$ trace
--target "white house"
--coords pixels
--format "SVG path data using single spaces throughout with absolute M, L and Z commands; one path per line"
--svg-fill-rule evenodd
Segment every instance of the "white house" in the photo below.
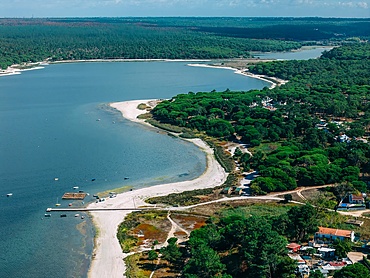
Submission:
M 327 239 L 331 241 L 333 241 L 337 239 L 342 240 L 347 239 L 351 241 L 352 243 L 354 240 L 354 231 L 337 229 L 333 228 L 319 227 L 319 231 L 315 233 L 315 240 L 320 239 Z

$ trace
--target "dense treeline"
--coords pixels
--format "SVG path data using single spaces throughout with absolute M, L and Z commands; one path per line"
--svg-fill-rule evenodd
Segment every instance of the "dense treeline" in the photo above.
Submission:
M 47 58 L 54 60 L 101 59 L 123 58 L 130 59 L 204 59 L 246 57 L 250 56 L 250 51 L 280 51 L 293 49 L 301 47 L 301 43 L 278 40 L 257 40 L 224 36 L 218 36 L 194 30 L 190 28 L 169 27 L 158 26 L 154 24 L 145 24 L 138 20 L 82 19 L 40 19 L 16 20 L 2 19 L 0 23 L 0 67 L 5 68 L 10 65 L 25 62 L 32 62 L 41 61 Z
M 266 88 L 260 91 L 238 92 L 222 92 L 181 94 L 168 101 L 164 101 L 153 110 L 154 117 L 163 122 L 195 129 L 216 137 L 227 138 L 231 140 L 237 139 L 252 146 L 258 146 L 262 143 L 274 142 L 274 149 L 269 152 L 258 150 L 253 155 L 237 153 L 237 157 L 245 170 L 254 169 L 260 171 L 260 177 L 253 181 L 252 187 L 255 193 L 262 194 L 273 191 L 294 189 L 299 185 L 318 185 L 345 182 L 349 183 L 359 190 L 366 191 L 366 184 L 359 179 L 360 172 L 369 174 L 370 144 L 355 139 L 369 131 L 370 123 L 370 64 L 366 61 L 370 51 L 370 44 L 358 44 L 334 49 L 319 59 L 304 61 L 288 61 L 265 63 L 250 67 L 251 72 L 269 75 L 277 75 L 291 80 L 285 85 L 271 90 Z
M 190 278 L 197 277 L 218 277 L 231 278 L 246 277 L 261 278 L 268 277 L 272 278 L 291 277 L 296 277 L 295 273 L 297 262 L 287 257 L 287 239 L 298 240 L 307 240 L 308 236 L 317 231 L 318 225 L 317 212 L 311 205 L 293 207 L 281 215 L 271 216 L 244 215 L 232 213 L 219 219 L 211 218 L 205 226 L 192 232 L 186 246 L 186 252 L 181 252 L 177 246 L 175 237 L 169 240 L 169 245 L 161 249 L 162 258 L 179 265 L 183 265 L 182 277 Z
M 335 43 L 345 40 L 358 40 L 367 38 L 367 32 L 370 23 L 368 19 L 331 19 L 309 18 L 57 18 L 55 19 L 0 19 L 0 67 L 5 68 L 10 65 L 20 63 L 41 61 L 48 58 L 55 60 L 131 58 L 136 59 L 205 59 L 249 57 L 251 51 L 267 52 L 272 51 L 285 51 L 299 48 L 302 44 L 321 43 Z

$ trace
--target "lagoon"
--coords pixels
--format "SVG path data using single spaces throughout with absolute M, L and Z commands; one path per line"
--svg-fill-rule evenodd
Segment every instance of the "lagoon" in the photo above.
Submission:
M 20 75 L 7 76 L 0 79 L 0 128 L 2 132 L 0 139 L 0 212 L 0 242 L 3 250 L 0 254 L 0 266 L 5 277 L 85 277 L 91 259 L 94 230 L 88 216 L 83 220 L 69 213 L 65 219 L 57 214 L 44 218 L 45 209 L 58 203 L 67 208 L 69 201 L 60 200 L 63 193 L 73 191 L 74 185 L 91 194 L 124 186 L 134 188 L 153 185 L 159 183 L 192 179 L 200 175 L 205 169 L 205 156 L 193 145 L 123 119 L 119 113 L 109 108 L 106 103 L 136 99 L 169 98 L 179 93 L 218 90 L 245 90 L 262 88 L 269 83 L 235 74 L 231 70 L 190 67 L 184 62 L 104 62 L 100 63 L 80 63 L 49 65 L 44 69 L 24 72 Z M 74 201 L 72 206 L 82 206 L 82 201 Z M 5 196 L 9 193 L 14 193 L 10 198 Z
M 194 179 L 205 170 L 205 156 L 194 145 L 157 132 L 152 129 L 123 119 L 119 113 L 109 107 L 106 103 L 137 99 L 170 98 L 177 94 L 186 92 L 261 89 L 270 83 L 236 74 L 231 70 L 188 66 L 186 62 L 108 62 L 88 63 L 56 64 L 47 66 L 41 70 L 27 71 L 20 74 L 0 78 L 0 222 L 0 243 L 2 247 L 0 254 L 0 266 L 3 277 L 86 277 L 92 254 L 94 230 L 91 220 L 87 217 L 83 220 L 69 213 L 66 218 L 60 218 L 57 214 L 44 218 L 45 209 L 59 203 L 66 208 L 69 202 L 61 200 L 62 193 L 73 191 L 74 185 L 91 194 L 87 201 L 96 193 L 121 187 L 131 188 L 144 187 L 160 183 Z M 82 206 L 82 201 L 74 201 L 73 206 Z M 300 59 L 294 53 L 291 59 Z M 9 193 L 14 193 L 10 198 L 5 196 Z M 315 58 L 320 54 L 316 53 L 310 58 Z

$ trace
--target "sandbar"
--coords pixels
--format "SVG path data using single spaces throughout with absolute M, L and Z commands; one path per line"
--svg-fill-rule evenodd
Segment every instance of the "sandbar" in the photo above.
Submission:
M 226 182 L 227 174 L 214 157 L 213 150 L 205 142 L 200 139 L 191 139 L 190 141 L 197 145 L 207 155 L 207 166 L 205 172 L 199 177 L 195 179 L 187 181 L 156 185 L 119 194 L 114 198 L 109 198 L 103 202 L 93 203 L 88 206 L 90 208 L 136 208 L 150 205 L 144 202 L 148 197 L 161 196 L 190 190 L 216 187 Z M 123 277 L 126 270 L 123 259 L 128 255 L 123 253 L 116 235 L 119 224 L 124 220 L 125 216 L 133 211 L 95 211 L 91 213 L 95 225 L 97 229 L 97 233 L 95 241 L 95 247 L 91 264 L 88 275 L 89 278 L 116 277 Z M 111 103 L 110 106 L 120 111 L 125 118 L 132 121 L 141 123 L 145 121 L 137 119 L 137 116 L 147 112 L 137 108 L 139 104 L 144 103 L 152 107 L 158 103 L 158 100 L 137 100 L 130 101 Z

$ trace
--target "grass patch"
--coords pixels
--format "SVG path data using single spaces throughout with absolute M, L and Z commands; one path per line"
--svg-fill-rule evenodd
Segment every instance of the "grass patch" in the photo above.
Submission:
M 152 115 L 149 113 L 143 113 L 145 114 L 141 114 L 137 116 L 138 119 L 147 120 L 152 118 Z
M 252 148 L 250 148 L 250 151 L 253 153 L 257 153 L 255 152 L 261 151 L 262 153 L 266 153 L 266 154 L 270 153 L 274 151 L 281 146 L 281 143 L 277 142 L 270 142 L 268 143 L 262 143 L 258 146 L 256 146 Z
M 126 277 L 135 278 L 147 278 L 151 275 L 147 273 L 149 272 L 142 269 L 140 269 L 139 265 L 139 261 L 140 259 L 143 255 L 140 253 L 136 253 L 136 254 L 129 256 L 124 260 L 126 265 L 126 270 L 125 275 Z
M 207 137 L 203 137 L 205 138 L 202 138 L 210 147 L 214 149 L 214 153 L 215 157 L 220 164 L 225 170 L 225 171 L 229 173 L 234 171 L 235 167 L 235 164 L 233 159 L 230 155 L 226 153 L 224 149 L 220 144 L 220 142 L 218 142 Z
M 180 137 L 186 139 L 191 139 L 198 138 L 198 136 L 192 132 L 182 132 L 184 133 L 180 134 Z
M 233 208 L 229 208 L 221 211 L 221 213 L 220 213 L 222 217 L 226 217 L 231 215 L 252 216 L 260 216 L 265 217 L 278 216 L 286 213 L 292 206 L 292 205 L 283 204 L 275 203 L 267 203 L 263 204 L 259 203 L 252 203 L 252 204 L 245 206 L 240 206 Z
M 117 194 L 126 192 L 133 188 L 133 186 L 127 185 L 125 186 L 109 190 L 103 191 L 104 192 L 99 192 L 97 195 L 104 198 L 109 196 L 109 192 L 113 192 L 117 193 Z
M 151 118 L 152 119 L 147 119 L 147 122 L 153 126 L 154 126 L 167 131 L 177 133 L 182 133 L 184 130 L 184 128 L 168 124 L 164 123 L 160 123 L 160 122 Z
M 142 110 L 146 110 L 152 108 L 144 103 L 140 103 L 137 107 L 137 109 Z
M 220 188 L 227 187 L 236 185 L 238 180 L 236 176 L 232 174 L 230 174 L 224 184 L 221 186 L 213 188 L 202 189 L 189 191 L 185 191 L 181 193 L 173 193 L 166 196 L 155 197 L 147 199 L 146 202 L 153 204 L 165 204 L 175 206 L 186 206 L 200 203 L 205 202 L 210 200 L 210 198 L 203 198 L 204 195 L 211 195 L 211 199 L 219 199 L 218 193 Z

